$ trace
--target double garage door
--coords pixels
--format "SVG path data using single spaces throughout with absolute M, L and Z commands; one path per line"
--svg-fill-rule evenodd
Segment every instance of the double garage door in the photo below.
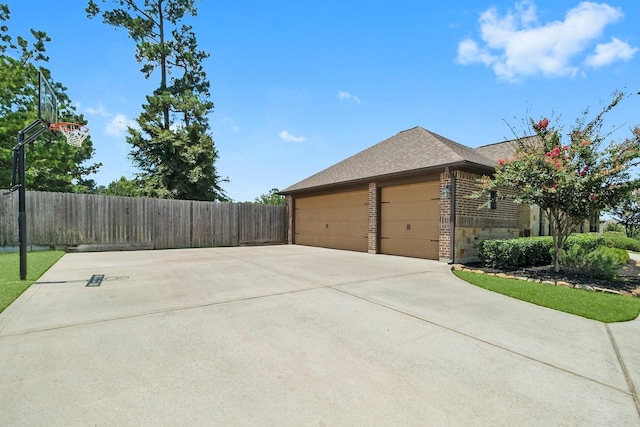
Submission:
M 432 259 L 438 259 L 439 211 L 439 181 L 434 181 L 381 188 L 380 194 L 379 243 L 380 253 Z M 366 252 L 368 247 L 368 190 L 348 192 L 300 198 L 296 198 L 295 227 L 295 240 L 297 244 Z

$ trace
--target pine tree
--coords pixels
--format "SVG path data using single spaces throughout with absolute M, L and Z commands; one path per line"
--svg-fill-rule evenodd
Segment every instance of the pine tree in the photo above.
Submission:
M 218 156 L 210 131 L 208 116 L 213 110 L 214 105 L 210 100 L 210 84 L 201 63 L 210 55 L 198 49 L 196 38 L 191 26 L 179 24 L 186 15 L 196 16 L 197 12 L 193 0 L 148 0 L 144 2 L 133 0 L 114 0 L 116 7 L 104 11 L 94 1 L 90 0 L 86 10 L 90 18 L 101 15 L 105 23 L 128 31 L 129 37 L 136 42 L 136 60 L 142 64 L 141 71 L 146 79 L 159 72 L 159 87 L 148 97 L 137 120 L 138 128 L 128 128 L 127 142 L 133 146 L 129 156 L 140 171 L 137 177 L 143 194 L 152 197 L 199 200 L 228 200 L 220 185 L 224 180 L 218 175 L 214 165 Z

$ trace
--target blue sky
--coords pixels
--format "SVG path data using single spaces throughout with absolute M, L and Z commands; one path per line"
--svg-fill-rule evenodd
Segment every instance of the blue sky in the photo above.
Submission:
M 640 3 L 636 0 L 611 0 L 606 2 L 473 0 L 440 2 L 420 1 L 302 1 L 204 0 L 198 4 L 199 15 L 188 20 L 197 35 L 200 48 L 212 54 L 205 64 L 216 109 L 211 117 L 212 132 L 219 155 L 218 172 L 231 180 L 223 186 L 234 201 L 249 201 L 273 188 L 284 188 L 401 131 L 418 125 L 471 147 L 512 139 L 511 126 L 521 131 L 523 118 L 559 117 L 568 128 L 587 106 L 596 113 L 616 89 L 640 93 Z M 104 164 L 95 179 L 104 186 L 123 175 L 130 177 L 136 172 L 127 157 L 125 129 L 141 111 L 141 104 L 158 84 L 158 76 L 145 80 L 134 58 L 135 45 L 124 32 L 85 17 L 85 0 L 62 0 L 45 10 L 40 0 L 9 1 L 12 17 L 9 26 L 12 34 L 25 34 L 30 27 L 49 33 L 49 69 L 88 120 L 97 160 Z M 619 140 L 629 135 L 628 128 L 640 124 L 640 95 L 633 95 L 607 117 L 606 128 L 621 127 L 611 136 Z

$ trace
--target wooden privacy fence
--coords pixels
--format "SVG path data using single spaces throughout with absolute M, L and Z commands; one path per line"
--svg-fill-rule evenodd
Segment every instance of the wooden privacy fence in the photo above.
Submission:
M 27 228 L 29 245 L 63 247 L 90 250 L 191 248 L 285 243 L 287 239 L 287 211 L 285 206 L 276 206 L 247 203 L 226 203 L 105 196 L 65 193 L 27 192 Z M 18 246 L 18 192 L 0 197 L 0 246 Z

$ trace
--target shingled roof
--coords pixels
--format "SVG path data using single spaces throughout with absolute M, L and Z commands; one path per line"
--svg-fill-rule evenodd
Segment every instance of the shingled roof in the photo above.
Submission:
M 488 156 L 484 153 L 458 143 L 420 127 L 415 127 L 399 133 L 281 191 L 285 194 L 304 190 L 344 184 L 414 172 L 424 171 L 449 166 L 469 166 L 492 170 L 497 162 L 492 156 Z

